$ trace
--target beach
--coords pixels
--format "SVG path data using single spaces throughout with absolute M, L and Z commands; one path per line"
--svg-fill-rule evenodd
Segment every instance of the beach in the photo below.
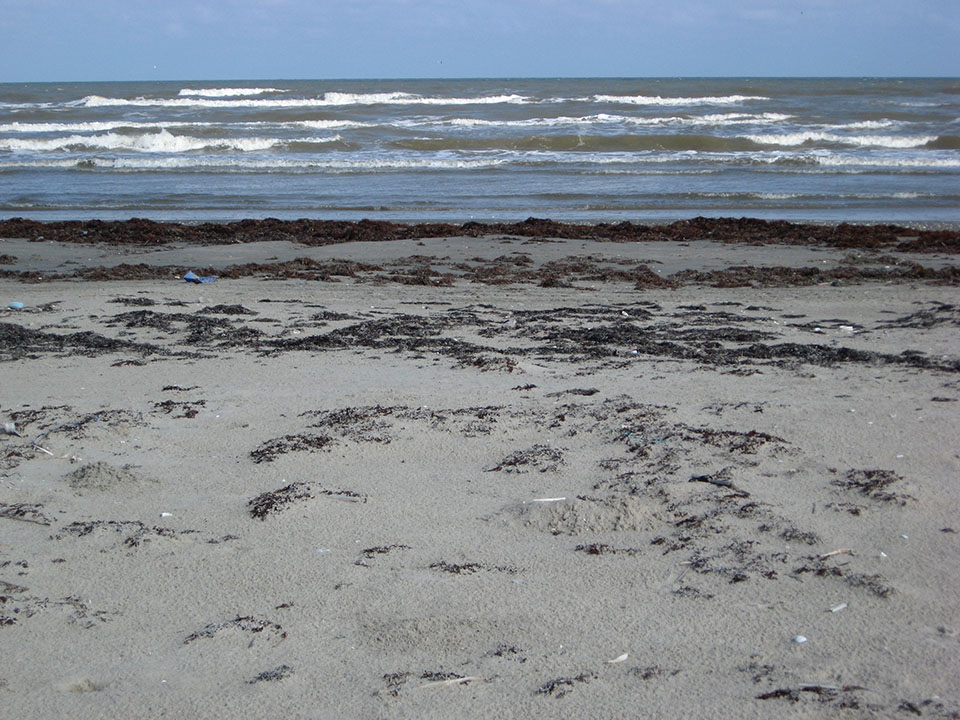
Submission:
M 0 224 L 0 416 L 11 432 L 0 437 L 0 699 L 8 717 L 575 718 L 960 717 L 960 567 L 958 511 L 960 356 L 956 230 L 697 220 L 653 228 L 629 224 L 577 226 L 532 219 L 508 225 L 438 225 L 249 223 L 183 226 L 148 223 Z M 211 282 L 184 282 L 187 271 Z

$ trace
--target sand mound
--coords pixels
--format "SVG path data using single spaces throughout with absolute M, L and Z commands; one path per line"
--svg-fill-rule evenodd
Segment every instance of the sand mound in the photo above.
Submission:
M 514 507 L 510 511 L 522 525 L 545 532 L 578 535 L 616 531 L 641 531 L 652 530 L 663 522 L 640 498 L 629 496 L 619 498 L 597 499 L 580 499 L 540 503 L 527 503 Z
M 424 616 L 387 619 L 372 619 L 361 624 L 360 632 L 363 643 L 382 652 L 388 651 L 403 652 L 419 651 L 433 653 L 444 651 L 451 652 L 474 652 L 497 644 L 516 634 L 519 629 L 518 625 L 505 619 L 460 617 L 449 615 L 437 615 L 429 614 Z
M 105 462 L 99 461 L 82 465 L 81 467 L 65 476 L 69 485 L 76 490 L 94 490 L 101 491 L 114 490 L 137 485 L 145 481 L 143 477 L 132 471 L 133 465 L 117 467 Z

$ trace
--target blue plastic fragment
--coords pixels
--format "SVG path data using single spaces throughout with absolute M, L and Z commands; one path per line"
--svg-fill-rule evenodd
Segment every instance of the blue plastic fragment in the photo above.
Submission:
M 198 276 L 192 271 L 188 271 L 183 275 L 183 279 L 187 282 L 194 283 L 212 283 L 217 279 L 216 276 Z
M 14 309 L 19 310 L 24 308 L 24 303 L 22 302 L 17 301 L 13 301 L 9 303 L 8 307 Z

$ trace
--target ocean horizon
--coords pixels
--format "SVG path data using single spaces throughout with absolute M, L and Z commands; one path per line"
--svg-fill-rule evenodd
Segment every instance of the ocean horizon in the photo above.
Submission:
M 0 84 L 0 218 L 121 220 L 132 217 L 191 222 L 259 218 L 376 219 L 407 222 L 511 221 L 533 216 L 579 222 L 658 222 L 693 217 L 745 216 L 815 222 L 957 222 L 960 201 L 960 80 L 953 78 L 517 78 L 469 79 L 146 81 Z

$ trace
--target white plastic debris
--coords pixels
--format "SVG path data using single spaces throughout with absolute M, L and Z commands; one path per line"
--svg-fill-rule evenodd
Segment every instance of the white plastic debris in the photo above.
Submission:
M 3 431 L 5 434 L 17 436 L 18 437 L 22 437 L 22 436 L 17 429 L 14 422 L 6 422 L 3 427 Z
M 841 604 L 831 607 L 830 610 L 831 613 L 835 613 L 841 611 L 847 607 L 847 603 L 841 603 Z
M 160 515 L 160 517 L 172 517 L 172 513 L 166 512 L 162 512 Z
M 793 642 L 799 644 L 801 644 L 807 642 L 807 638 L 802 635 L 798 635 L 793 638 Z

